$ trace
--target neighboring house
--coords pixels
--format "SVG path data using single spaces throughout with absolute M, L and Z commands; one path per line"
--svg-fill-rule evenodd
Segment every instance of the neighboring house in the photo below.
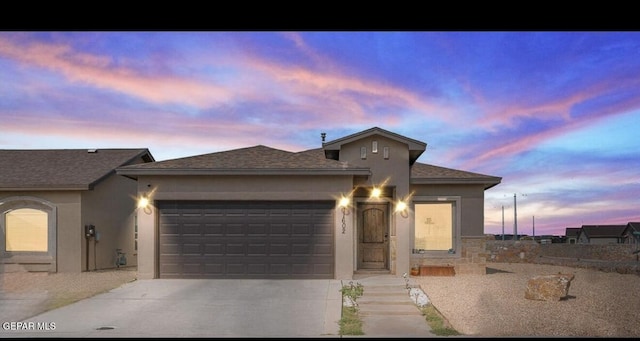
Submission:
M 136 182 L 116 174 L 116 167 L 155 161 L 147 149 L 120 149 L 62 150 L 0 150 L 0 272 L 23 271 L 75 272 L 116 267 L 116 249 L 121 249 L 128 257 L 128 265 L 136 265 L 135 248 L 135 223 L 137 188 Z M 89 238 L 85 238 L 85 226 L 93 225 L 95 234 Z
M 629 244 L 636 245 L 636 246 L 640 245 L 640 222 L 629 222 L 626 226 L 626 227 L 623 233 L 624 241 L 624 243 Z
M 415 264 L 454 265 L 456 273 L 485 273 L 486 263 L 484 228 L 484 191 L 500 183 L 501 178 L 415 162 L 427 148 L 425 143 L 375 127 L 367 130 L 327 142 L 322 133 L 322 147 L 300 152 L 289 152 L 260 145 L 252 147 L 117 168 L 118 174 L 138 180 L 138 195 L 151 203 L 139 209 L 138 219 L 139 229 L 138 278 L 307 278 L 350 279 L 356 273 L 384 273 L 401 276 Z
M 572 244 L 576 244 L 578 239 L 578 235 L 581 229 L 582 228 L 576 227 L 568 227 L 565 229 L 565 233 L 566 243 Z
M 623 233 L 627 225 L 582 225 L 577 237 L 578 244 L 617 244 L 623 242 Z

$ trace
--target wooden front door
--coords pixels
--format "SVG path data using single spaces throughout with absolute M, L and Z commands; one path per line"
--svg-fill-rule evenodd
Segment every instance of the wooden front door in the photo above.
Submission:
M 372 204 L 364 203 L 359 205 L 358 212 L 358 269 L 388 269 L 388 204 Z

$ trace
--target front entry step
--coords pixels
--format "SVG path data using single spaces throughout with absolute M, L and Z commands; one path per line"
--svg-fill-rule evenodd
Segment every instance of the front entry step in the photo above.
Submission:
M 364 289 L 363 296 L 357 300 L 361 316 L 382 315 L 422 315 L 410 298 L 407 289 L 399 282 L 395 282 L 399 284 L 383 285 L 364 285 Z
M 403 278 L 399 278 L 391 275 L 371 276 L 362 275 L 362 277 L 354 276 L 354 282 L 363 285 L 363 295 L 357 299 L 358 309 L 358 314 L 362 319 L 364 336 L 381 337 L 430 337 L 434 336 L 425 318 L 418 307 L 409 295 L 409 290 L 415 286 Z

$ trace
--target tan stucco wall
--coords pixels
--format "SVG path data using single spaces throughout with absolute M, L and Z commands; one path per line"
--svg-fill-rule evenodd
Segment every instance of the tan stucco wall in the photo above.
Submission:
M 395 188 L 395 197 L 390 198 L 390 226 L 389 265 L 391 274 L 400 276 L 410 268 L 410 220 L 393 213 L 396 201 L 406 199 L 409 195 L 409 183 L 410 171 L 408 146 L 401 142 L 378 135 L 372 135 L 357 141 L 351 142 L 342 146 L 340 152 L 340 161 L 346 161 L 353 164 L 371 168 L 372 177 L 365 183 L 357 183 L 364 186 L 383 185 Z M 361 147 L 366 147 L 367 151 L 366 159 L 361 159 Z M 372 152 L 372 143 L 377 140 L 378 150 L 377 154 Z M 389 159 L 384 159 L 384 147 L 389 147 Z M 357 253 L 357 245 L 354 244 L 354 249 Z
M 484 185 L 431 185 L 412 185 L 411 188 L 414 192 L 414 197 L 421 196 L 430 196 L 434 197 L 443 196 L 460 196 L 461 198 L 461 227 L 461 236 L 466 237 L 479 237 L 484 236 Z
M 81 243 L 83 240 L 81 227 L 80 206 L 80 191 L 67 191 L 63 192 L 49 191 L 31 191 L 15 192 L 0 192 L 0 201 L 13 197 L 30 197 L 47 201 L 51 203 L 56 207 L 57 224 L 56 238 L 57 236 L 56 249 L 56 254 L 57 272 L 80 272 L 82 263 Z M 29 265 L 24 268 L 29 271 Z
M 352 176 L 275 176 L 263 175 L 256 176 L 141 176 L 138 181 L 138 190 L 141 195 L 145 193 L 153 193 L 150 201 L 167 200 L 331 200 L 336 202 L 335 247 L 336 262 L 335 269 L 336 278 L 351 278 L 353 271 L 353 263 L 345 260 L 351 259 L 353 238 L 350 233 L 353 229 L 347 218 L 346 234 L 342 234 L 342 210 L 336 207 L 341 194 L 347 195 L 352 189 Z M 139 237 L 138 254 L 138 278 L 145 279 L 156 278 L 157 259 L 156 254 L 157 213 L 154 207 L 152 214 L 146 214 L 139 209 L 138 218 Z
M 133 266 L 137 265 L 134 247 L 134 227 L 136 208 L 137 182 L 131 179 L 113 174 L 95 186 L 93 190 L 82 192 L 82 227 L 87 224 L 95 225 L 96 232 L 100 234 L 100 238 L 97 242 L 93 239 L 89 240 L 89 253 L 88 270 L 115 268 L 116 247 L 126 253 L 127 266 Z M 83 270 L 86 270 L 86 242 L 82 240 Z

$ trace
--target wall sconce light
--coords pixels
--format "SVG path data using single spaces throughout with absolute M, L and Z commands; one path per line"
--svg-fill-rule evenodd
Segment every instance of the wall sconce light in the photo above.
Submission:
M 377 199 L 380 198 L 382 190 L 378 187 L 373 187 L 370 197 L 373 198 Z
M 345 216 L 349 215 L 350 214 L 350 210 L 349 209 L 350 202 L 349 198 L 343 196 L 343 197 L 340 198 L 339 203 L 339 207 L 341 208 L 342 214 L 342 234 L 345 234 L 346 230 L 346 223 Z
M 149 199 L 147 194 L 144 194 L 138 201 L 138 208 L 142 208 L 145 213 L 149 215 L 152 213 L 152 209 L 151 208 Z
M 407 204 L 403 201 L 398 201 L 396 205 L 395 212 L 400 214 L 403 218 L 408 218 L 408 208 Z

